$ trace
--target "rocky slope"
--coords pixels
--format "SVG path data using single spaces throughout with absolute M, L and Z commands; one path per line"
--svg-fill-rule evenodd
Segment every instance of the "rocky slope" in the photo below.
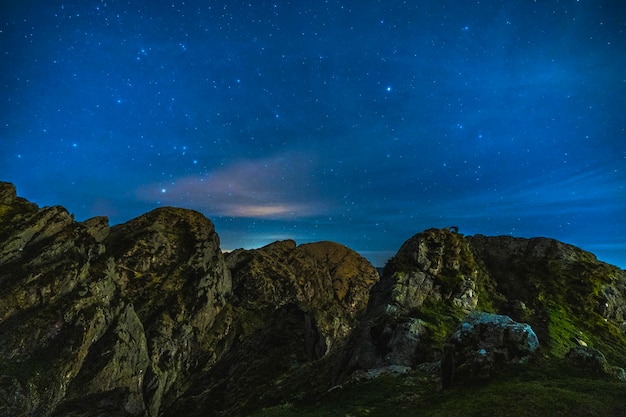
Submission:
M 320 401 L 334 385 L 366 387 L 354 382 L 380 375 L 408 375 L 412 382 L 420 372 L 437 387 L 462 385 L 467 378 L 492 378 L 511 364 L 566 357 L 571 367 L 588 367 L 617 381 L 626 365 L 626 271 L 597 261 L 592 254 L 554 240 L 459 235 L 455 230 L 430 229 L 408 239 L 386 266 L 380 280 L 376 269 L 354 251 L 330 241 L 297 246 L 293 241 L 276 242 L 263 248 L 222 254 L 213 224 L 198 212 L 164 207 L 112 228 L 103 216 L 77 223 L 63 207 L 39 207 L 17 196 L 12 184 L 0 183 L 0 416 L 190 416 L 245 415 L 282 404 L 303 401 Z

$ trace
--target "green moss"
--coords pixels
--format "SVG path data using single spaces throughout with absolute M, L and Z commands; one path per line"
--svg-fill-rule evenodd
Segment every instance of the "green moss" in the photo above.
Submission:
M 613 323 L 609 322 L 599 315 L 594 313 L 588 316 L 586 321 L 580 325 L 589 338 L 591 346 L 599 350 L 604 354 L 611 365 L 616 365 L 620 367 L 626 368 L 626 336 Z
M 8 205 L 0 204 L 0 222 L 3 221 L 6 216 L 12 211 L 12 207 Z
M 577 312 L 584 314 L 588 311 L 593 311 L 598 301 L 598 297 L 602 287 L 610 282 L 611 271 L 610 266 L 596 262 L 590 263 L 586 262 L 566 263 L 561 260 L 550 260 L 547 264 L 547 270 L 545 275 L 541 274 L 537 278 L 546 295 L 556 301 L 570 305 Z
M 425 325 L 429 332 L 429 341 L 436 346 L 443 347 L 445 341 L 448 336 L 459 324 L 466 313 L 460 308 L 445 302 L 435 300 L 428 298 L 424 303 L 420 309 L 411 314 L 424 321 Z
M 548 345 L 550 354 L 556 357 L 563 357 L 572 347 L 576 345 L 576 338 L 587 342 L 588 338 L 584 337 L 582 333 L 576 325 L 570 313 L 561 305 L 551 303 L 548 307 L 548 330 L 550 339 Z
M 582 315 L 575 314 L 568 308 L 561 304 L 548 303 L 548 327 L 549 341 L 546 342 L 550 355 L 561 358 L 573 347 L 577 344 L 579 340 L 594 348 L 599 350 L 606 356 L 609 363 L 622 367 L 626 366 L 626 336 L 613 324 L 598 314 L 593 312 Z

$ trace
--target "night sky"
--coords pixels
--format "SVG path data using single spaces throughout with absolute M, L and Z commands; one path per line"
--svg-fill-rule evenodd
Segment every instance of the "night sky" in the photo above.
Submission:
M 600 259 L 626 268 L 626 2 L 615 0 L 533 0 L 227 1 L 3 0 L 0 4 L 0 180 L 15 183 L 20 195 L 42 206 L 63 204 L 79 221 L 106 214 L 113 226 L 160 206 L 171 205 L 199 210 L 214 222 L 224 250 L 257 247 L 289 237 L 300 243 L 331 240 L 347 245 L 381 267 L 411 235 L 431 227 L 459 226 L 459 233 L 555 238 L 594 252 Z

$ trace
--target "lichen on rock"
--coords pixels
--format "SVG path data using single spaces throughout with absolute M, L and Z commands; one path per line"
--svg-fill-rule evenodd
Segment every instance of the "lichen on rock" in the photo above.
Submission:
M 442 383 L 444 387 L 451 385 L 454 380 L 491 377 L 499 370 L 509 363 L 517 363 L 527 361 L 539 349 L 539 342 L 537 336 L 528 324 L 515 322 L 508 316 L 492 314 L 481 312 L 474 312 L 465 318 L 456 330 L 449 337 L 446 342 L 441 364 L 442 374 Z

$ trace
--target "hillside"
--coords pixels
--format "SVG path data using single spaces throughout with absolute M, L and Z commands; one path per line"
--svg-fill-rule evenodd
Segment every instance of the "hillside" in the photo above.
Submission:
M 0 416 L 198 416 L 491 415 L 626 416 L 626 271 L 597 260 L 593 254 L 552 239 L 476 236 L 465 236 L 452 229 L 428 229 L 406 240 L 381 274 L 363 257 L 341 244 L 326 242 L 298 245 L 289 239 L 254 250 L 238 250 L 224 254 L 211 221 L 198 212 L 166 206 L 111 228 L 104 216 L 77 223 L 64 207 L 39 207 L 17 196 L 13 184 L 0 184 Z

